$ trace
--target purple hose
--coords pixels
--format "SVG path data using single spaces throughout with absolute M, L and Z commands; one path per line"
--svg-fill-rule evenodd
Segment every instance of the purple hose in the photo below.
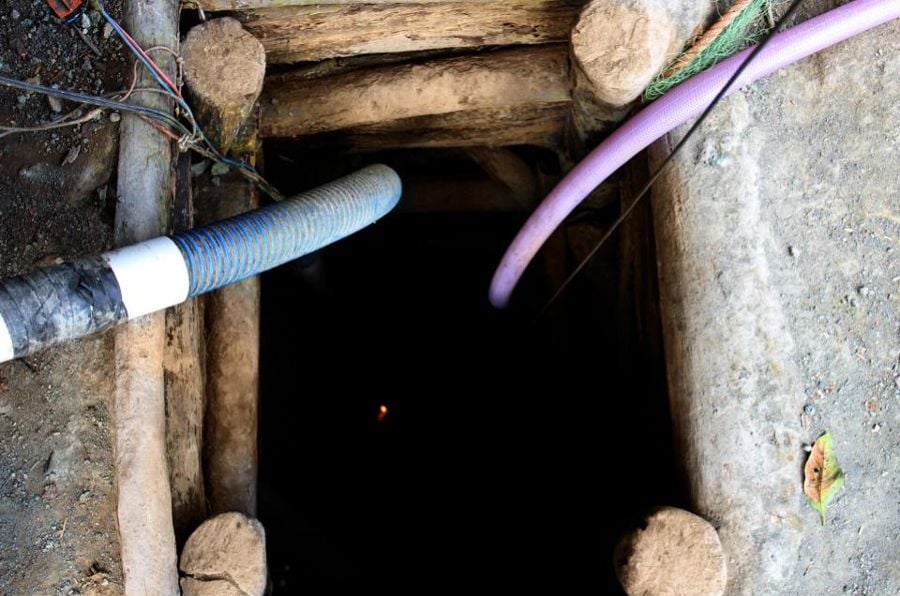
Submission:
M 684 82 L 626 122 L 597 147 L 556 186 L 530 217 L 507 250 L 492 280 L 489 300 L 497 308 L 505 307 L 522 273 L 548 237 L 588 194 L 628 160 L 670 131 L 702 113 L 751 52 L 752 47 Z M 781 68 L 872 28 L 900 17 L 900 0 L 855 0 L 774 36 L 732 86 L 729 94 Z

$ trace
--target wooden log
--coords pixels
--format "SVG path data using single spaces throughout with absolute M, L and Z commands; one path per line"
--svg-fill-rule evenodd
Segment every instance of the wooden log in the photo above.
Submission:
M 425 213 L 463 213 L 470 214 L 474 212 L 527 212 L 506 186 L 487 177 L 459 179 L 455 177 L 438 178 L 432 177 L 404 178 L 404 198 L 398 209 L 402 212 Z
M 262 102 L 261 134 L 265 137 L 295 137 L 322 134 L 309 141 L 362 149 L 405 147 L 499 146 L 521 144 L 533 144 L 552 147 L 562 137 L 571 101 L 566 45 L 518 48 L 484 54 L 431 61 L 426 63 L 386 66 L 309 80 L 289 74 L 269 77 Z
M 522 151 L 505 148 L 493 149 L 481 147 L 477 148 L 428 149 L 392 152 L 384 157 L 403 178 L 403 199 L 395 210 L 400 213 L 456 213 L 489 212 L 526 213 L 532 211 L 537 203 L 558 180 L 559 162 L 551 152 L 530 150 Z M 308 150 L 308 144 L 288 141 L 271 141 L 267 147 L 267 166 L 281 171 L 302 165 L 303 175 L 294 182 L 296 188 L 311 188 L 342 176 L 371 162 L 375 155 Z M 475 154 L 481 152 L 487 156 L 475 159 Z
M 521 145 L 533 145 L 556 150 L 563 142 L 565 129 L 570 117 L 570 108 L 565 105 L 536 108 L 527 106 L 513 108 L 474 110 L 443 115 L 425 116 L 401 120 L 380 125 L 375 125 L 304 137 L 304 144 L 309 148 L 345 149 L 350 152 L 406 148 L 499 147 Z
M 220 18 L 203 23 L 193 28 L 186 37 L 182 50 L 184 72 L 195 114 L 216 146 L 223 152 L 228 150 L 257 100 L 262 89 L 266 60 L 264 49 L 257 39 L 243 29 L 237 20 L 230 18 Z
M 805 396 L 802 362 L 818 353 L 833 353 L 840 340 L 816 327 L 825 319 L 802 318 L 802 304 L 818 300 L 820 291 L 835 296 L 830 273 L 844 248 L 828 254 L 829 239 L 843 226 L 839 217 L 810 221 L 797 211 L 778 212 L 796 171 L 810 171 L 812 162 L 797 134 L 786 133 L 785 124 L 800 114 L 789 112 L 770 122 L 754 117 L 756 107 L 740 92 L 724 100 L 664 171 L 654 188 L 653 201 L 659 264 L 660 297 L 673 430 L 678 461 L 683 462 L 692 508 L 717 521 L 732 573 L 728 594 L 757 594 L 775 590 L 785 577 L 800 577 L 804 566 L 791 556 L 810 526 L 821 523 L 816 515 L 804 515 L 803 502 L 795 497 L 799 465 L 796 446 L 803 443 L 802 418 Z M 805 246 L 823 255 L 797 266 L 788 251 L 772 251 L 797 237 L 791 225 L 803 227 Z M 659 166 L 688 128 L 684 125 L 650 147 L 651 168 Z M 724 467 L 737 453 L 756 453 L 743 467 L 748 474 L 734 476 Z M 845 203 L 826 182 L 818 199 L 828 212 Z M 796 83 L 788 83 L 788 92 L 770 86 L 774 97 L 765 101 L 768 106 L 787 105 Z M 775 525 L 758 534 L 761 522 L 771 519 L 791 519 L 792 523 Z M 784 167 L 774 156 L 788 148 L 794 167 Z M 755 431 L 777 420 L 764 437 Z M 746 492 L 751 484 L 765 489 L 751 496 Z M 812 96 L 820 103 L 827 103 L 825 91 Z M 771 271 L 792 271 L 792 277 L 773 275 Z M 721 173 L 726 165 L 730 176 L 723 185 Z M 859 374 L 839 367 L 835 375 Z M 712 432 L 729 438 L 725 442 L 708 436 Z M 798 80 L 817 75 L 801 71 Z M 856 333 L 838 325 L 840 333 Z M 874 252 L 866 256 L 876 263 Z
M 180 567 L 183 574 L 182 585 L 184 596 L 263 596 L 267 582 L 267 573 L 264 528 L 260 522 L 236 512 L 220 514 L 206 521 L 189 538 L 182 553 Z
M 785 592 L 840 593 L 847 577 L 857 573 L 859 552 L 872 553 L 862 584 L 847 591 L 896 591 L 897 515 L 881 516 L 884 507 L 894 507 L 900 463 L 895 427 L 900 404 L 897 399 L 898 241 L 900 234 L 900 154 L 893 143 L 871 142 L 900 129 L 900 111 L 882 106 L 900 106 L 899 63 L 871 61 L 888 38 L 895 47 L 900 37 L 900 19 L 824 52 L 723 101 L 664 170 L 653 191 L 665 349 L 677 459 L 686 466 L 691 509 L 716 523 L 731 569 L 727 595 L 743 596 Z M 811 444 L 827 429 L 835 433 L 837 460 L 859 479 L 830 504 L 824 531 L 819 513 L 810 507 L 802 489 L 803 444 Z M 655 169 L 690 127 L 688 123 L 650 147 Z M 828 559 L 828 573 L 814 574 L 809 565 Z M 889 435 L 880 421 L 890 419 Z
M 205 311 L 207 375 L 206 384 L 207 397 L 204 458 L 208 501 L 212 512 L 238 511 L 254 516 L 256 509 L 260 285 L 258 278 L 250 278 L 206 296 Z M 192 96 L 198 99 L 202 108 L 197 112 L 202 125 L 225 146 L 232 146 L 232 156 L 253 162 L 258 148 L 258 113 L 253 109 L 261 90 L 265 71 L 265 57 L 261 45 L 233 19 L 224 18 L 207 22 L 192 29 L 185 43 L 185 75 Z M 198 218 L 202 224 L 220 220 L 254 209 L 259 202 L 255 187 L 233 171 L 213 184 L 201 185 L 198 195 Z M 226 58 L 231 67 L 222 69 Z
M 625 3 L 615 0 L 593 0 L 583 10 L 572 33 L 572 47 L 577 69 L 582 72 L 597 98 L 613 106 L 622 106 L 636 99 L 666 64 L 680 52 L 692 34 L 705 20 L 712 6 L 712 2 L 691 0 L 677 0 L 665 3 L 648 0 Z
M 632 102 L 638 99 L 649 83 L 680 52 L 696 30 L 705 22 L 713 6 L 711 1 L 677 0 L 661 3 L 655 0 L 636 0 L 628 3 L 617 0 L 593 0 L 584 7 L 571 34 L 575 88 L 575 124 L 581 140 L 591 147 L 597 141 L 594 136 L 622 118 Z
M 722 596 L 725 592 L 728 572 L 721 542 L 714 526 L 706 520 L 685 510 L 669 507 L 660 507 L 645 517 L 639 526 L 624 536 L 617 547 L 615 555 L 616 574 L 626 594 L 690 594 L 708 596 Z
M 206 420 L 207 433 L 205 457 L 210 507 L 212 512 L 238 511 L 249 514 L 255 513 L 257 505 L 257 454 L 260 304 L 260 287 L 258 278 L 252 278 L 233 285 L 210 296 L 207 301 L 208 369 L 207 389 L 210 397 L 210 405 Z M 250 191 L 242 196 L 248 199 L 255 194 Z
M 276 64 L 318 61 L 335 57 L 445 49 L 538 44 L 566 41 L 584 0 L 496 0 L 491 2 L 462 3 L 458 2 L 349 4 L 321 4 L 245 10 L 234 14 L 250 32 L 263 42 L 269 62 Z
M 171 497 L 166 461 L 164 383 L 163 362 L 166 330 L 164 313 L 155 313 L 119 327 L 116 332 L 114 441 L 118 495 L 117 513 L 126 594 L 133 596 L 176 596 L 179 592 Z M 172 148 L 170 142 L 155 129 L 137 117 L 125 115 L 122 122 L 118 174 L 118 202 L 115 219 L 115 243 L 121 246 L 152 238 L 166 232 L 172 185 Z M 129 0 L 125 5 L 124 25 L 144 47 L 161 46 L 177 48 L 179 4 L 176 0 Z M 172 110 L 166 98 L 145 94 L 136 100 L 156 109 Z M 174 75 L 174 61 L 160 54 L 161 67 Z M 148 73 L 143 73 L 137 83 L 141 88 L 154 84 Z
M 260 317 L 260 283 L 258 277 L 253 277 L 214 292 L 205 297 L 205 312 L 207 373 L 206 390 L 208 403 L 206 411 L 204 460 L 209 504 L 212 513 L 236 511 L 255 516 L 257 501 L 257 443 Z M 254 187 L 235 172 L 222 178 L 219 185 L 207 184 L 201 188 L 198 197 L 198 207 L 204 221 L 218 220 L 255 208 L 259 198 Z

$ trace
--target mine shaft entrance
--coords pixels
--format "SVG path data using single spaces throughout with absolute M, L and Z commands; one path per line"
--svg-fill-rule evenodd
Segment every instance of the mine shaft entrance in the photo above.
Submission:
M 485 175 L 468 153 L 442 150 L 415 150 L 351 156 L 303 151 L 287 142 L 267 144 L 266 170 L 277 186 L 294 193 L 376 161 L 397 169 L 408 188 L 400 209 L 374 226 L 313 256 L 266 274 L 263 279 L 260 456 L 260 517 L 266 528 L 274 594 L 324 593 L 340 589 L 436 589 L 444 587 L 553 588 L 556 594 L 597 585 L 606 593 L 620 593 L 612 571 L 612 550 L 618 535 L 652 505 L 681 503 L 672 456 L 670 422 L 659 355 L 648 357 L 624 291 L 619 242 L 611 245 L 548 316 L 536 317 L 553 288 L 572 267 L 573 247 L 585 239 L 571 229 L 555 240 L 529 272 L 510 309 L 499 313 L 487 303 L 487 289 L 494 267 L 528 211 L 489 204 L 494 194 L 478 185 Z M 560 170 L 554 155 L 529 147 L 513 152 L 550 181 Z M 618 212 L 615 201 L 582 215 L 572 225 L 604 225 Z M 481 209 L 472 208 L 472 196 L 482 197 Z M 643 334 L 658 337 L 658 327 Z

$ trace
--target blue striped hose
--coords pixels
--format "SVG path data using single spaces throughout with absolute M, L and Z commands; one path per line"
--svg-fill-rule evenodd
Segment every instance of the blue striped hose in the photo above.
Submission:
M 190 283 L 189 297 L 196 296 L 244 279 L 315 251 L 345 237 L 374 222 L 392 210 L 399 201 L 402 189 L 399 177 L 392 169 L 384 165 L 372 165 L 348 176 L 275 204 L 171 237 L 183 254 L 188 270 Z

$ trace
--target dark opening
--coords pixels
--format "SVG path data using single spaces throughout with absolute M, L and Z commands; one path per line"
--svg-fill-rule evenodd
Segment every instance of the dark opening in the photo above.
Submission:
M 260 460 L 260 515 L 266 530 L 274 594 L 321 593 L 342 589 L 533 588 L 580 591 L 589 586 L 611 594 L 620 593 L 613 575 L 613 547 L 621 532 L 636 523 L 647 506 L 680 503 L 672 457 L 670 423 L 659 356 L 647 357 L 646 338 L 658 338 L 658 328 L 639 332 L 620 265 L 620 243 L 611 243 L 548 316 L 535 318 L 557 282 L 574 265 L 566 239 L 533 266 L 508 311 L 498 312 L 486 302 L 490 276 L 505 248 L 527 215 L 523 212 L 425 213 L 402 209 L 372 227 L 315 255 L 272 272 L 263 277 L 263 307 Z M 447 163 L 430 165 L 428 152 L 390 153 L 329 161 L 273 144 L 267 154 L 268 173 L 280 187 L 297 191 L 375 161 L 393 165 L 405 180 L 434 175 L 438 180 L 468 175 L 463 166 L 448 172 Z M 616 215 L 614 205 L 583 216 L 600 227 Z M 538 152 L 523 151 L 531 159 L 547 159 Z

